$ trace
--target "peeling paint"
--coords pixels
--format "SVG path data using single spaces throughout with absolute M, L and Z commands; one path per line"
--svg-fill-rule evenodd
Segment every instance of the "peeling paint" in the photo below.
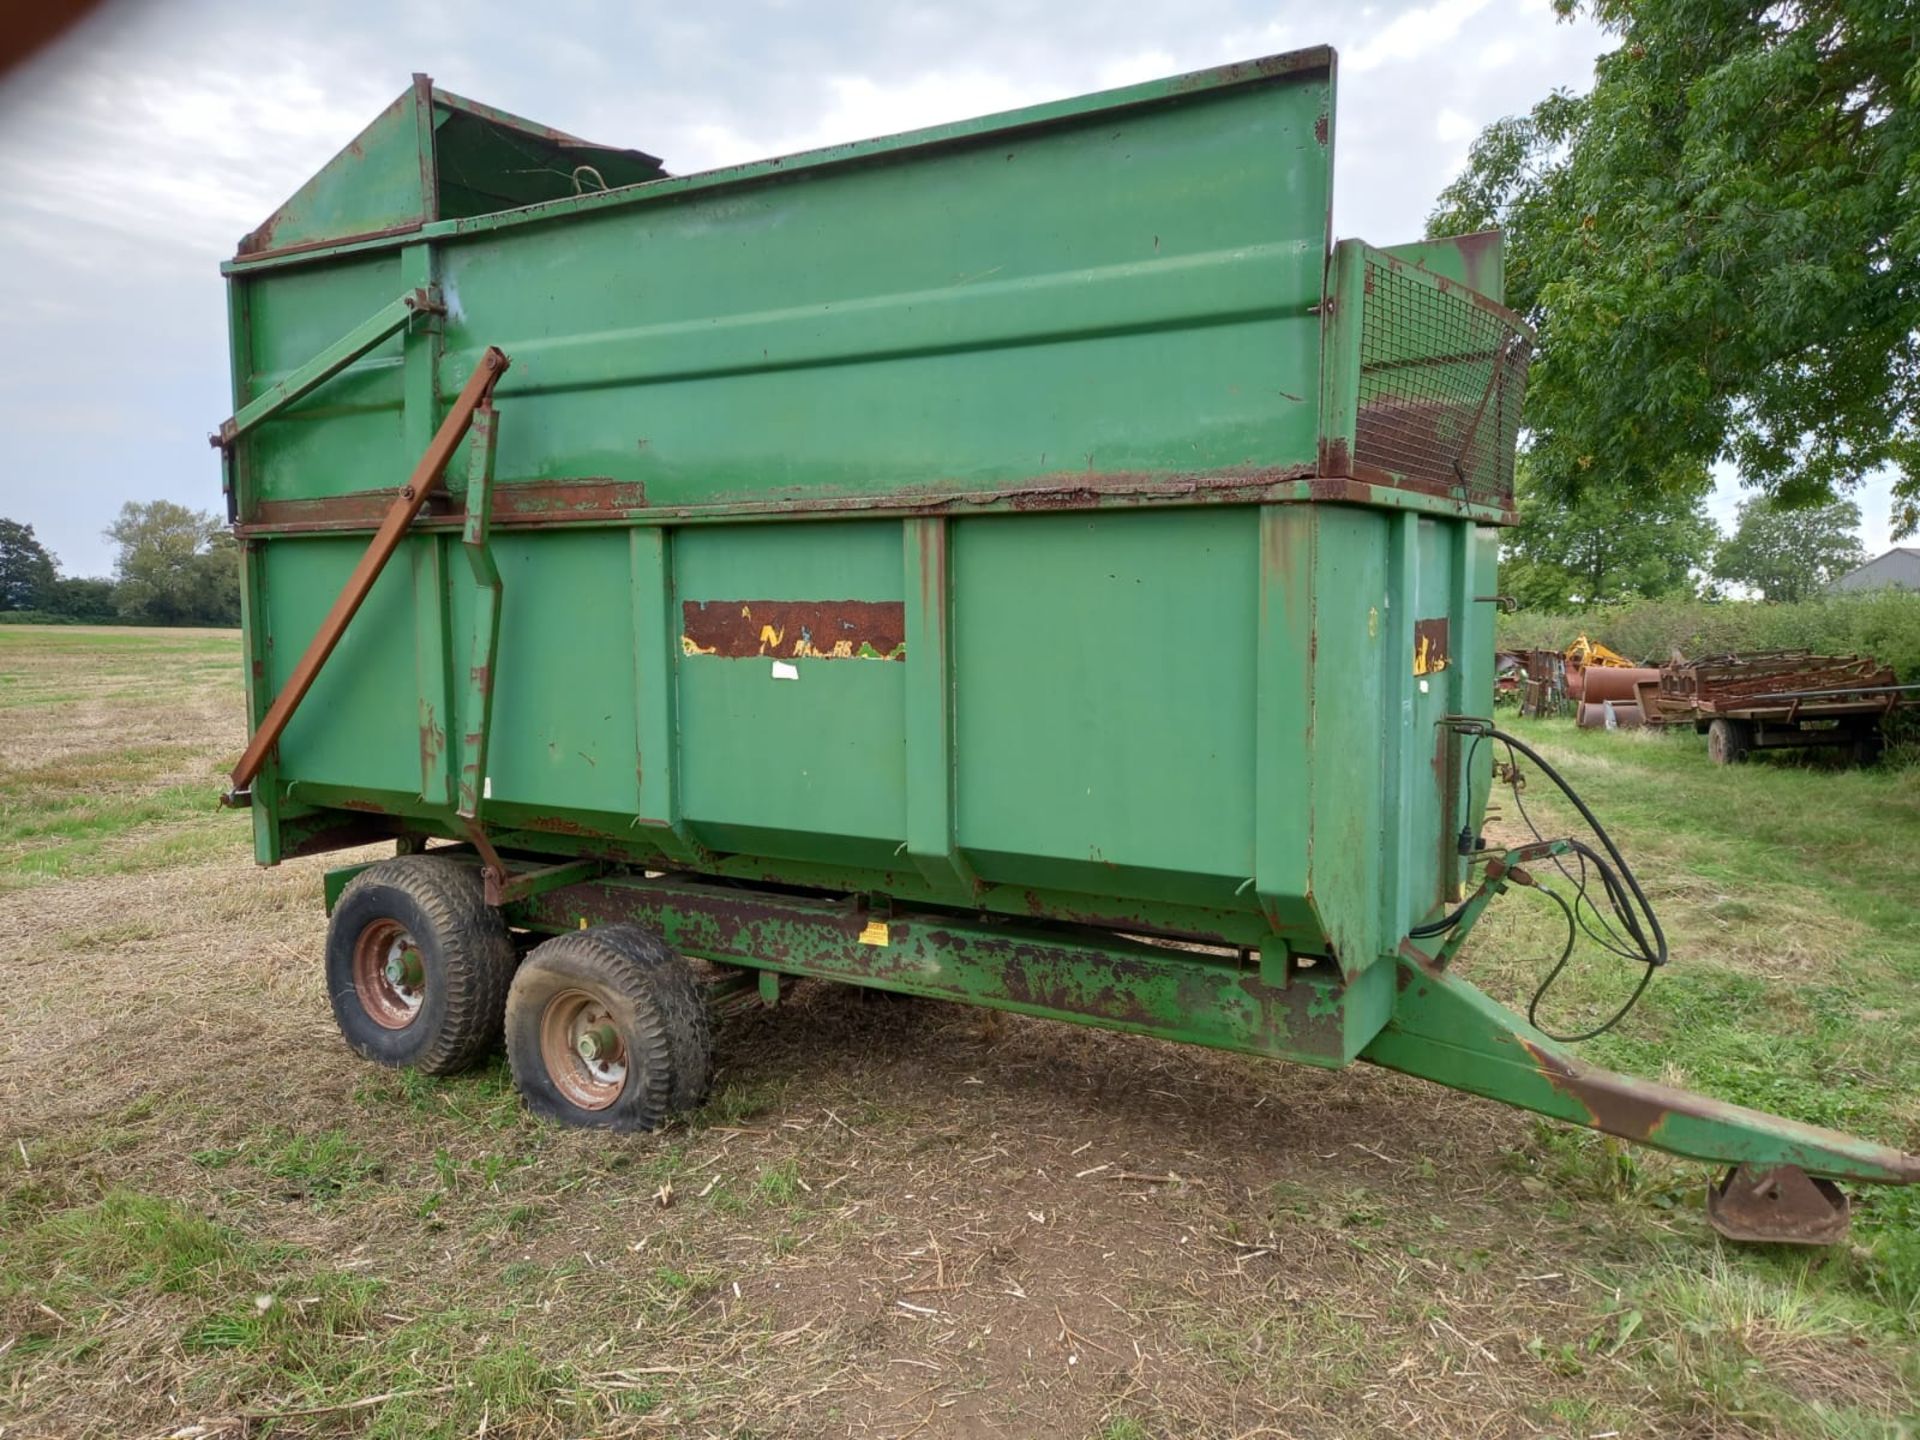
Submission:
M 682 603 L 684 655 L 726 658 L 780 658 L 905 660 L 904 605 L 903 601 L 691 600 Z

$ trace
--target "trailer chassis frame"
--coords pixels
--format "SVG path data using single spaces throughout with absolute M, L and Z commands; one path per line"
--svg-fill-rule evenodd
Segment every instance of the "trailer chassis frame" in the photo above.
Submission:
M 1444 947 L 1430 953 L 1409 940 L 1398 953 L 1345 977 L 1329 958 L 1293 954 L 1279 943 L 1262 950 L 1161 941 L 1059 922 L 1006 920 L 936 907 L 895 908 L 885 897 L 761 886 L 584 861 L 560 865 L 508 854 L 505 917 L 514 928 L 558 934 L 610 923 L 643 924 L 684 954 L 714 964 L 734 995 L 755 975 L 762 1000 L 776 1004 L 787 977 L 837 981 L 1330 1068 L 1360 1060 L 1698 1161 L 1736 1168 L 1709 1190 L 1709 1213 L 1717 1227 L 1736 1238 L 1826 1244 L 1845 1231 L 1847 1202 L 1830 1180 L 1902 1184 L 1920 1181 L 1920 1158 L 1880 1144 L 1588 1065 L 1450 969 L 1464 933 L 1503 888 L 1532 883 L 1524 864 L 1545 853 L 1535 845 L 1489 858 L 1486 879 Z M 329 912 L 348 881 L 365 866 L 330 871 L 325 885 Z

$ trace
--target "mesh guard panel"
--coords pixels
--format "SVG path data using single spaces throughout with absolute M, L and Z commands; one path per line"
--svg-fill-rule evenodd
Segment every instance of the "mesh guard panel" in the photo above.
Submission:
M 1357 464 L 1393 473 L 1412 487 L 1461 494 L 1471 502 L 1511 509 L 1514 455 L 1531 346 L 1528 335 L 1495 312 L 1396 268 L 1381 256 L 1367 255 L 1354 457 Z

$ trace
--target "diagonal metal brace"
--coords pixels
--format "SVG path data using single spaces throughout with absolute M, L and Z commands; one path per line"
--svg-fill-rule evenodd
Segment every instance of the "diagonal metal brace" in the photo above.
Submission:
M 228 451 L 239 438 L 275 414 L 306 396 L 404 327 L 418 314 L 445 314 L 445 306 L 436 289 L 416 288 L 399 297 L 283 380 L 275 384 L 224 421 L 208 441 L 217 448 Z
M 231 773 L 231 788 L 223 803 L 236 806 L 250 804 L 250 785 L 420 509 L 443 477 L 442 473 L 481 405 L 488 400 L 494 387 L 511 362 L 498 348 L 488 347 L 407 482 L 395 498 L 371 542 Z

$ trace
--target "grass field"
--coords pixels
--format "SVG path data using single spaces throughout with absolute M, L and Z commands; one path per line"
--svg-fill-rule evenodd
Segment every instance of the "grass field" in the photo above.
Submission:
M 1908 1192 L 1859 1192 L 1853 1243 L 1826 1253 L 1744 1250 L 1718 1242 L 1700 1214 L 1703 1171 L 1367 1067 L 1331 1074 L 928 1003 L 890 1003 L 819 985 L 723 1027 L 717 1100 L 689 1127 L 611 1140 L 536 1124 L 521 1113 L 500 1060 L 448 1082 L 378 1070 L 337 1039 L 319 977 L 322 860 L 256 870 L 243 818 L 214 809 L 222 771 L 243 740 L 237 639 L 228 633 L 0 630 L 0 1436 L 1092 1436 L 1869 1436 L 1910 1434 L 1920 1406 L 1920 1206 Z M 1693 737 L 1583 733 L 1543 722 L 1525 732 L 1583 789 L 1634 861 L 1674 940 L 1674 963 L 1619 1031 L 1583 1048 L 1590 1058 L 1908 1147 L 1920 1138 L 1920 771 L 1854 773 L 1771 762 L 1714 770 Z M 1466 956 L 1476 980 L 1521 1005 L 1557 944 L 1552 907 L 1523 893 L 1499 901 Z M 1542 1016 L 1561 1029 L 1610 1007 L 1633 977 L 1591 955 Z

